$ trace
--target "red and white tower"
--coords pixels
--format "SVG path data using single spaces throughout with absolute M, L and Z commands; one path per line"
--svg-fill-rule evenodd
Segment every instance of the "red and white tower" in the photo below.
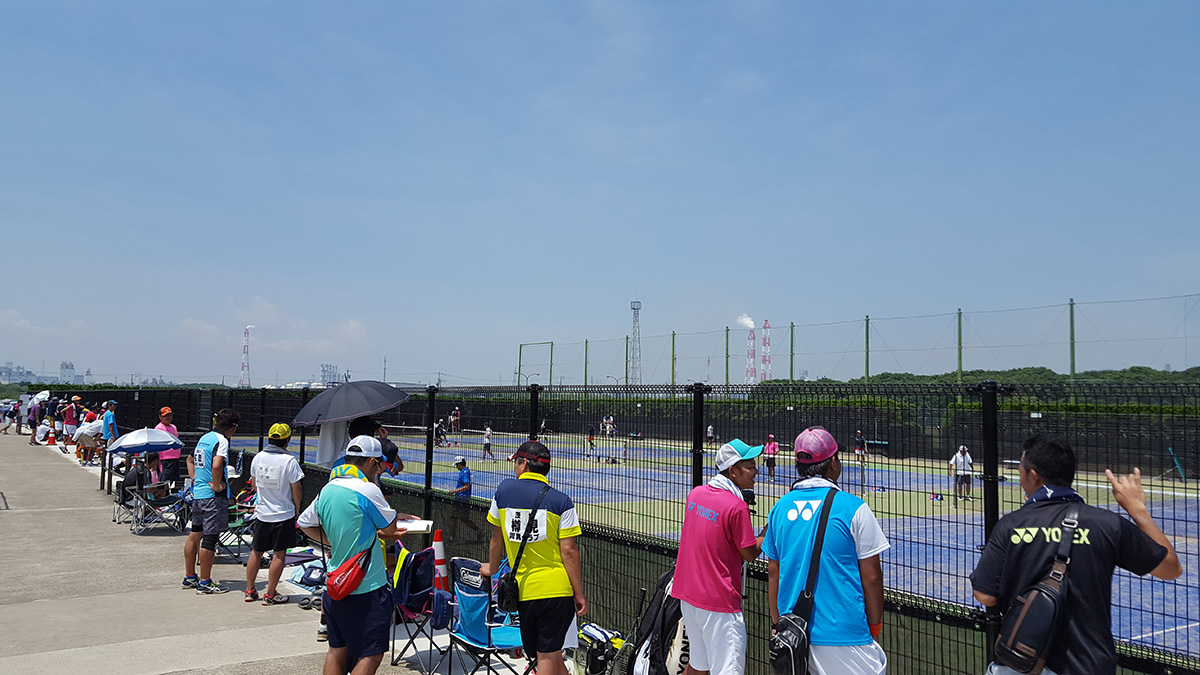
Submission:
M 243 347 L 241 370 L 238 387 L 250 387 L 250 381 L 249 360 L 248 356 L 249 350 L 250 329 L 256 327 L 252 325 L 247 325 L 244 330 Z
M 747 345 L 745 384 L 753 384 L 757 382 L 756 361 L 756 341 L 754 329 L 752 328 L 748 332 Z
M 766 381 L 772 379 L 771 372 L 770 330 L 769 320 L 764 320 L 762 330 L 762 347 L 760 377 L 760 381 Z

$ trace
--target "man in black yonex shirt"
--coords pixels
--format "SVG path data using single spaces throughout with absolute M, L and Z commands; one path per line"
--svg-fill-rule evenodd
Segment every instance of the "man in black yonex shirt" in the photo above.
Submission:
M 1067 573 L 1065 610 L 1044 673 L 1051 675 L 1113 675 L 1116 671 L 1115 650 L 1111 630 L 1111 604 L 1113 568 L 1118 566 L 1140 576 L 1150 574 L 1167 580 L 1178 578 L 1183 571 L 1173 546 L 1148 513 L 1139 470 L 1121 478 L 1106 470 L 1116 502 L 1127 512 L 1132 522 L 1115 512 L 1083 505 L 1083 498 L 1071 488 L 1076 466 L 1075 452 L 1065 442 L 1040 434 L 1025 441 L 1019 470 L 1020 484 L 1028 499 L 1023 506 L 1000 520 L 971 577 L 975 598 L 986 606 L 1009 607 L 1017 595 L 1049 574 L 1058 545 L 1062 521 L 1072 504 L 1082 505 Z M 1015 673 L 1005 666 L 991 664 L 988 675 Z

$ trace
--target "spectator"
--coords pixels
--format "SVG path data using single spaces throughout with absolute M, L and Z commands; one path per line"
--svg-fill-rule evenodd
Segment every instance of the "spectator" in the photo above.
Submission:
M 106 447 L 120 435 L 115 420 L 115 415 L 116 401 L 110 399 L 105 405 L 105 411 L 103 415 L 102 437 Z
M 971 494 L 971 485 L 973 461 L 966 445 L 960 445 L 957 452 L 949 462 L 949 474 L 954 477 L 956 502 L 965 499 L 969 501 L 973 501 Z
M 161 482 L 162 476 L 159 453 L 150 452 L 146 454 L 143 462 L 137 462 L 130 459 L 131 468 L 126 472 L 124 478 L 117 484 L 117 494 L 122 503 L 132 505 L 133 501 L 132 492 L 145 490 L 148 486 Z M 166 496 L 166 489 L 162 486 L 156 486 L 148 496 L 155 498 L 162 498 Z
M 30 434 L 29 445 L 37 445 L 37 429 L 42 420 L 41 415 L 42 407 L 40 401 L 34 400 L 29 407 L 26 420 L 30 430 Z
M 277 586 L 285 566 L 287 549 L 296 545 L 296 520 L 302 500 L 302 481 L 304 473 L 297 460 L 287 450 L 292 432 L 289 425 L 282 423 L 273 424 L 268 433 L 268 446 L 252 460 L 249 483 L 256 492 L 254 529 L 251 554 L 247 563 L 245 601 L 252 602 L 260 599 L 255 586 L 263 552 L 273 551 L 268 574 L 268 584 L 262 599 L 262 605 L 274 605 L 288 603 L 289 597 L 277 593 Z
M 1146 507 L 1139 469 L 1121 478 L 1106 470 L 1115 500 L 1128 513 L 1132 522 L 1109 510 L 1083 505 L 1083 498 L 1071 488 L 1076 468 L 1076 455 L 1070 446 L 1061 440 L 1040 434 L 1025 440 L 1019 468 L 1020 485 L 1027 498 L 1023 505 L 1000 520 L 970 577 L 975 598 L 986 607 L 1009 608 L 1017 595 L 1049 574 L 1059 542 L 1053 537 L 1071 506 L 1081 507 L 1067 574 L 1066 597 L 1060 625 L 1043 673 L 1047 675 L 1113 675 L 1116 671 L 1115 651 L 1111 628 L 1112 579 L 1114 567 L 1120 567 L 1140 576 L 1147 574 L 1170 581 L 1183 573 L 1176 551 L 1150 515 Z M 989 664 L 988 675 L 1016 673 L 1004 665 Z
M 97 439 L 102 432 L 103 420 L 90 411 L 86 415 L 92 418 L 77 429 L 74 439 L 80 448 L 81 453 L 80 462 L 82 466 L 95 466 L 95 454 L 98 447 Z
M 459 542 L 464 528 L 471 533 L 473 538 L 478 535 L 478 531 L 470 517 L 470 509 L 472 486 L 472 475 L 464 456 L 456 456 L 454 466 L 459 472 L 456 482 L 456 487 L 449 492 L 454 496 L 454 502 L 450 532 L 453 541 Z
M 19 412 L 19 403 L 15 402 L 4 409 L 3 414 L 5 421 L 4 429 L 0 429 L 0 433 L 7 435 L 9 427 L 15 423 Z M 18 435 L 20 432 L 18 426 Z
M 197 594 L 221 594 L 229 590 L 211 581 L 211 570 L 219 537 L 228 530 L 229 519 L 227 469 L 229 454 L 229 441 L 237 429 L 240 419 L 239 412 L 226 407 L 217 413 L 213 430 L 201 437 L 188 461 L 188 472 L 193 479 L 192 528 L 184 547 L 186 577 L 182 581 L 183 588 L 194 588 Z M 195 571 L 199 560 L 199 576 Z
M 549 486 L 548 477 L 552 457 L 546 446 L 536 441 L 528 441 L 520 446 L 514 457 L 515 479 L 506 479 L 496 489 L 486 520 L 493 525 L 488 564 L 482 572 L 486 577 L 498 569 L 502 555 L 514 563 L 529 520 L 534 522 L 526 549 L 516 573 L 520 590 L 520 631 L 526 656 L 537 659 L 536 671 L 540 675 L 566 675 L 567 670 L 561 651 L 574 617 L 586 615 L 588 605 L 583 588 L 580 558 L 575 538 L 581 534 L 580 522 L 572 501 L 567 495 Z M 543 489 L 547 491 L 535 514 L 530 512 Z
M 179 467 L 179 459 L 182 449 L 174 448 L 159 453 L 163 468 L 163 479 L 175 487 L 180 482 Z M 179 438 L 177 427 L 173 423 L 173 410 L 169 407 L 162 407 L 159 412 L 159 422 L 155 428 Z
M 379 474 L 382 458 L 380 442 L 372 436 L 362 435 L 352 439 L 345 453 L 346 463 L 334 470 L 328 483 L 298 519 L 300 527 L 309 537 L 331 545 L 330 570 L 370 547 L 381 547 L 371 557 L 364 578 L 351 594 L 341 600 L 333 601 L 326 592 L 322 599 L 322 609 L 328 625 L 328 650 L 324 670 L 326 674 L 370 675 L 376 672 L 389 645 L 392 610 L 391 598 L 387 584 L 384 553 L 378 536 L 394 539 L 402 533 L 397 527 L 397 513 L 389 506 L 379 488 L 372 480 Z
M 76 431 L 77 431 L 80 414 L 82 409 L 80 404 L 81 398 L 76 395 L 62 405 L 60 413 L 62 417 L 64 438 L 73 438 Z
M 880 554 L 890 547 L 876 518 L 861 498 L 838 489 L 837 482 L 842 470 L 837 443 L 826 429 L 813 426 L 797 435 L 794 446 L 798 478 L 790 491 L 770 510 L 763 549 L 768 561 L 768 602 L 773 626 L 782 614 L 791 612 L 805 587 L 824 498 L 834 490 L 820 560 L 809 633 L 811 646 L 809 664 L 812 675 L 831 675 L 835 673 L 885 674 L 887 656 L 876 641 L 882 629 L 883 585 Z
M 671 595 L 680 601 L 684 624 L 690 641 L 690 660 L 687 673 L 692 675 L 712 672 L 716 675 L 737 675 L 745 671 L 747 633 L 742 610 L 742 565 L 759 557 L 762 539 L 755 536 L 743 490 L 752 490 L 758 470 L 753 459 L 762 454 L 763 446 L 750 447 L 739 439 L 733 439 L 718 450 L 716 457 L 717 474 L 706 484 L 692 489 L 688 496 Z
M 775 480 L 776 458 L 779 448 L 779 446 L 773 434 L 769 434 L 767 443 L 764 446 L 763 452 L 765 465 L 768 470 L 768 480 L 773 483 Z

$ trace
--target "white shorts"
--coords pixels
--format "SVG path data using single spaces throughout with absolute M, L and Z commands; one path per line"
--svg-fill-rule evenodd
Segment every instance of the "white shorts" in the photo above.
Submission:
M 54 422 L 54 426 L 57 432 L 63 432 L 64 427 L 63 422 L 59 421 Z
M 64 426 L 66 435 L 72 437 L 74 436 L 77 430 L 77 425 L 65 424 Z
M 695 670 L 710 671 L 712 675 L 741 675 L 745 670 L 747 632 L 742 612 L 731 613 L 717 612 L 701 609 L 681 600 L 681 608 L 689 645 L 689 665 Z
M 812 645 L 810 653 L 810 674 L 815 675 L 885 675 L 887 668 L 887 657 L 882 647 L 873 640 L 870 644 L 847 646 Z

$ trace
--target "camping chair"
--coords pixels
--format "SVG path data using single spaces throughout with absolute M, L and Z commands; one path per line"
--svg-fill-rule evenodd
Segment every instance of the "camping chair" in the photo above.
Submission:
M 189 523 L 187 517 L 188 509 L 182 493 L 169 493 L 161 497 L 154 497 L 155 492 L 161 493 L 168 483 L 150 484 L 141 489 L 131 491 L 134 503 L 134 514 L 130 527 L 133 534 L 141 534 L 145 531 L 158 525 L 163 525 L 177 532 L 183 532 Z
M 136 508 L 135 493 L 144 488 L 144 474 L 136 470 L 141 468 L 141 459 L 135 460 L 133 456 L 125 455 L 126 473 L 117 483 L 116 488 L 113 492 L 114 505 L 112 521 L 116 523 L 133 523 L 136 518 Z
M 507 651 L 513 651 L 522 647 L 522 643 L 519 626 L 503 625 L 491 621 L 491 596 L 489 584 L 480 574 L 481 564 L 475 560 L 457 557 L 450 560 L 450 570 L 453 581 L 458 610 L 456 619 L 450 633 L 450 652 L 455 654 L 461 668 L 466 672 L 468 666 L 463 656 L 469 656 L 475 665 L 468 671 L 472 675 L 485 667 L 488 674 L 498 675 L 500 671 L 493 665 L 495 659 Z M 519 673 L 508 661 L 501 658 L 497 662 L 514 675 L 529 675 L 537 661 L 531 661 L 523 673 Z
M 444 657 L 446 650 L 437 646 L 434 641 L 434 629 L 431 624 L 434 594 L 435 560 L 434 548 L 430 547 L 414 553 L 402 548 L 393 579 L 394 625 L 402 628 L 408 638 L 398 652 L 396 648 L 398 630 L 394 627 L 392 631 L 391 650 L 391 665 L 398 665 L 411 648 L 414 655 L 418 655 L 417 638 L 422 635 L 429 641 L 426 652 L 429 668 L 418 658 L 418 669 L 426 675 L 430 675 L 434 666 L 432 655 L 434 650 Z
M 217 551 L 233 557 L 237 562 L 242 563 L 242 553 L 249 548 L 245 537 L 251 536 L 254 519 L 254 502 L 257 495 L 244 493 L 238 495 L 234 502 L 229 505 L 229 523 L 228 530 L 220 535 L 217 542 Z

